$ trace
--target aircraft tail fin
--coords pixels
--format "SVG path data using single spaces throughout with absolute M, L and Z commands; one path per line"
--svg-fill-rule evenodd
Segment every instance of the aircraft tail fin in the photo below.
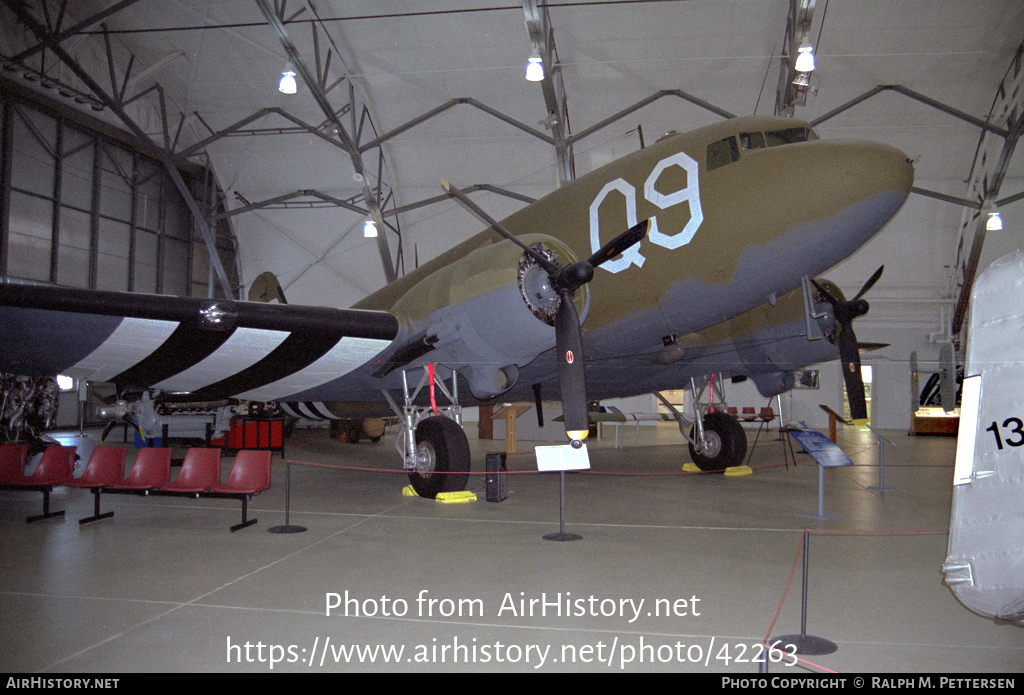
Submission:
M 256 277 L 249 289 L 248 296 L 249 301 L 266 302 L 268 303 L 276 299 L 282 304 L 287 304 L 283 290 L 275 274 L 269 271 L 265 271 Z
M 1024 493 L 1024 441 L 1020 395 L 1024 388 L 1024 374 L 1017 360 L 1006 358 L 1019 352 L 1019 337 L 1024 329 L 1024 288 L 1019 281 L 1024 272 L 1024 252 L 1018 251 L 994 262 L 977 278 L 972 291 L 969 328 L 954 476 L 947 557 L 943 565 L 947 586 L 966 607 L 988 618 L 1024 624 L 1024 515 L 1020 503 Z

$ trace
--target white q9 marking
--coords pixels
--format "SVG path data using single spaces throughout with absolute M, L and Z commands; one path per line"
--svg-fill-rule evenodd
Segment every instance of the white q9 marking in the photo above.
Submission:
M 605 198 L 611 191 L 616 190 L 623 194 L 626 202 L 627 228 L 631 228 L 637 224 L 636 211 L 636 188 L 619 178 L 606 184 L 590 206 L 590 231 L 593 253 L 601 248 L 599 233 L 599 225 L 598 208 Z M 614 273 L 624 270 L 634 263 L 639 267 L 643 266 L 644 258 L 639 252 L 639 245 L 636 244 L 624 252 L 618 260 L 609 261 L 600 266 Z
M 645 198 L 662 210 L 687 201 L 690 208 L 690 219 L 682 229 L 674 233 L 664 233 L 659 230 L 656 217 L 651 216 L 651 229 L 647 238 L 655 244 L 671 250 L 685 245 L 692 240 L 703 219 L 699 190 L 697 162 L 682 151 L 658 161 L 643 185 Z M 590 235 L 594 253 L 601 247 L 598 208 L 611 191 L 618 191 L 624 196 L 626 204 L 627 224 L 630 228 L 636 224 L 636 189 L 620 177 L 605 185 L 590 206 Z M 655 185 L 663 172 L 671 166 L 679 166 L 687 172 L 687 186 L 672 193 L 664 194 L 655 189 Z M 645 260 L 639 251 L 639 245 L 635 245 L 626 251 L 619 259 L 605 263 L 601 267 L 616 274 L 634 264 L 641 268 Z

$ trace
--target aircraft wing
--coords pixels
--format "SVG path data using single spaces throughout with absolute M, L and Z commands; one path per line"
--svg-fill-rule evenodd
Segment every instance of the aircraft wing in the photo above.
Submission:
M 189 392 L 210 399 L 232 397 L 263 401 L 281 400 L 331 381 L 368 362 L 389 346 L 399 331 L 399 320 L 388 312 L 123 293 L 40 286 L 2 284 L 0 288 L 0 334 L 3 342 L 0 372 L 22 375 L 60 374 L 127 387 L 152 387 L 174 392 Z

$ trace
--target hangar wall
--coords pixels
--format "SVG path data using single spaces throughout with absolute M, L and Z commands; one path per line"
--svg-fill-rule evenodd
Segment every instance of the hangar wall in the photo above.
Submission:
M 34 93 L 5 78 L 0 78 L 0 164 L 3 168 L 0 245 L 0 274 L 6 281 L 45 282 L 69 287 L 207 297 L 211 286 L 207 249 L 194 224 L 190 212 L 159 160 L 133 146 L 131 139 L 105 124 Z M 198 203 L 212 214 L 218 204 L 219 194 L 212 171 L 189 165 L 181 172 Z M 226 221 L 214 225 L 220 259 L 237 285 L 237 243 Z

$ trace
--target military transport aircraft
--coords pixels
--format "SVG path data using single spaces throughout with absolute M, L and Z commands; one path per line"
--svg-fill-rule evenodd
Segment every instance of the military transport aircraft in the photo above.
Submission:
M 350 418 L 398 415 L 403 426 L 396 442 L 414 487 L 423 497 L 464 488 L 470 467 L 468 441 L 458 423 L 460 405 L 561 398 L 569 440 L 577 442 L 587 435 L 587 401 L 671 389 L 693 389 L 693 414 L 675 414 L 699 466 L 715 471 L 742 460 L 746 438 L 737 421 L 699 401 L 710 380 L 751 378 L 766 397 L 791 388 L 794 370 L 841 355 L 855 418 L 865 416 L 853 319 L 868 310 L 861 297 L 879 276 L 877 272 L 851 301 L 834 285 L 814 278 L 854 253 L 893 217 L 908 196 L 914 175 L 910 159 L 895 148 L 865 141 L 821 140 L 807 123 L 782 117 L 734 118 L 683 134 L 674 134 L 577 179 L 498 223 L 452 185 L 448 192 L 488 222 L 489 228 L 346 309 L 145 295 L 10 284 L 0 285 L 0 372 L 28 375 L 60 374 L 165 394 L 187 393 L 193 399 L 294 403 L 319 414 Z

